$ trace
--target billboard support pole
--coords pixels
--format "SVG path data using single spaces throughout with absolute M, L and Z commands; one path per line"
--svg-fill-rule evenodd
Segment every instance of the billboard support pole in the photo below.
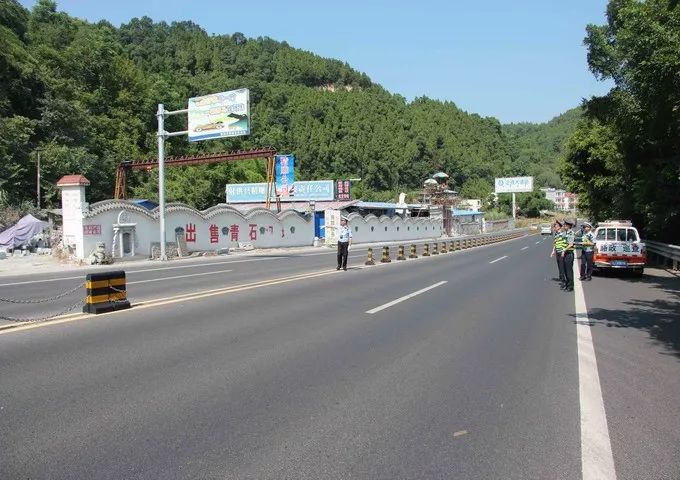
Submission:
M 516 195 L 513 191 L 512 196 L 512 210 L 513 220 L 516 220 Z
M 272 156 L 267 158 L 267 191 L 265 205 L 267 210 L 269 210 L 271 206 L 272 193 L 275 193 L 275 157 Z
M 158 104 L 157 118 L 158 120 L 158 155 L 159 177 L 158 185 L 159 191 L 159 220 L 160 260 L 163 261 L 167 260 L 166 245 L 165 214 L 165 153 L 164 146 L 165 138 L 175 136 L 186 135 L 189 131 L 171 132 L 166 132 L 164 126 L 165 117 L 177 114 L 187 113 L 188 109 L 173 111 L 166 111 L 163 104 Z
M 167 260 L 166 248 L 165 225 L 165 193 L 164 150 L 165 132 L 164 128 L 165 110 L 163 104 L 159 104 L 157 113 L 158 125 L 158 154 L 159 176 L 158 184 L 159 192 L 159 225 L 160 230 L 159 234 L 160 246 L 160 260 L 163 261 Z

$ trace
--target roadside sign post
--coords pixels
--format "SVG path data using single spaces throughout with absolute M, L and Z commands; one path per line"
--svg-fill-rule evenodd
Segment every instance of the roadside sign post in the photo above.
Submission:
M 533 177 L 507 177 L 503 178 L 495 178 L 495 194 L 504 193 L 512 193 L 512 212 L 513 220 L 516 220 L 516 193 L 527 192 L 533 192 Z
M 158 187 L 159 191 L 159 208 L 160 258 L 161 262 L 167 260 L 166 243 L 165 218 L 165 156 L 164 147 L 165 139 L 170 137 L 186 135 L 190 141 L 196 141 L 237 136 L 250 134 L 249 89 L 241 89 L 232 91 L 190 98 L 188 102 L 188 108 L 174 111 L 166 111 L 163 104 L 158 104 L 158 109 L 156 114 L 158 122 L 158 155 L 159 177 Z M 166 117 L 179 114 L 187 114 L 188 120 L 188 126 L 187 130 L 175 132 L 165 132 L 164 121 Z
M 184 135 L 188 134 L 188 131 L 168 132 L 164 130 L 164 123 L 165 117 L 172 115 L 187 113 L 187 109 L 172 111 L 166 111 L 163 104 L 159 104 L 157 113 L 158 125 L 158 154 L 159 176 L 159 207 L 160 251 L 160 260 L 163 261 L 167 260 L 166 245 L 165 222 L 165 184 L 164 180 L 165 174 L 164 161 L 165 157 L 164 146 L 165 138 L 170 137 Z

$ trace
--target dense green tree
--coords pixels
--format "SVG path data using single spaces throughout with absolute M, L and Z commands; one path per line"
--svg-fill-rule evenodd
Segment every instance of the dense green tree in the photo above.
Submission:
M 452 187 L 476 198 L 486 196 L 495 176 L 519 174 L 541 174 L 542 183 L 555 181 L 554 158 L 523 153 L 543 137 L 539 134 L 510 134 L 497 120 L 463 112 L 455 104 L 422 97 L 409 102 L 372 82 L 366 75 L 337 60 L 323 58 L 267 37 L 251 39 L 238 32 L 231 35 L 210 35 L 194 22 L 155 22 L 147 17 L 133 19 L 117 28 L 104 21 L 93 24 L 60 12 L 52 0 L 39 0 L 30 12 L 14 0 L 1 0 L 0 7 L 0 159 L 5 167 L 0 174 L 0 189 L 14 204 L 34 197 L 36 155 L 41 152 L 46 203 L 58 202 L 54 184 L 61 175 L 80 172 L 91 179 L 90 201 L 97 201 L 112 196 L 116 165 L 123 160 L 155 157 L 156 145 L 156 108 L 162 102 L 169 110 L 184 108 L 189 97 L 244 87 L 251 89 L 252 134 L 245 137 L 190 143 L 184 138 L 171 138 L 166 143 L 167 155 L 185 155 L 272 145 L 280 152 L 297 154 L 297 179 L 361 178 L 354 191 L 366 199 L 396 199 L 399 192 L 418 192 L 424 180 L 441 169 L 450 174 Z M 223 200 L 225 183 L 263 181 L 266 169 L 262 160 L 168 170 L 167 200 L 180 201 L 202 208 Z M 127 183 L 133 196 L 156 198 L 157 186 L 155 171 L 133 174 Z M 185 130 L 187 120 L 175 115 L 166 121 L 167 131 Z M 534 133 L 535 127 L 524 123 L 522 127 Z
M 680 232 L 680 7 L 676 0 L 613 0 L 608 4 L 606 25 L 588 25 L 585 43 L 588 48 L 588 63 L 591 70 L 598 78 L 614 80 L 615 86 L 606 96 L 593 98 L 585 103 L 586 120 L 581 123 L 569 144 L 568 157 L 563 169 L 568 185 L 582 195 L 582 206 L 586 206 L 595 218 L 612 217 L 632 218 L 648 235 L 675 240 Z

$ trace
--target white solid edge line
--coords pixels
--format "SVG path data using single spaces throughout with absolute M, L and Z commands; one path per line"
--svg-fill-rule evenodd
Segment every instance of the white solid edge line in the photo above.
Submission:
M 506 258 L 508 258 L 507 254 L 506 256 L 503 256 L 498 258 L 494 260 L 489 262 L 489 264 L 492 264 L 497 262 Z
M 414 292 L 372 309 L 364 312 L 368 314 L 373 314 L 388 308 L 418 295 L 438 287 L 447 283 L 447 281 L 441 281 L 430 286 Z
M 520 249 L 522 250 L 523 251 L 529 248 L 530 247 L 526 246 Z
M 602 394 L 590 323 L 588 316 L 582 284 L 578 279 L 579 271 L 578 264 L 574 261 L 575 295 L 575 304 L 578 356 L 581 446 L 582 474 L 582 480 L 616 480 L 616 475 L 605 409 Z
M 203 276 L 208 275 L 212 275 L 222 273 L 232 272 L 234 269 L 228 269 L 224 270 L 214 271 L 209 272 L 205 272 L 175 276 L 143 280 L 138 281 L 126 282 L 126 285 L 130 285 L 137 284 L 154 282 L 170 280 L 191 277 Z

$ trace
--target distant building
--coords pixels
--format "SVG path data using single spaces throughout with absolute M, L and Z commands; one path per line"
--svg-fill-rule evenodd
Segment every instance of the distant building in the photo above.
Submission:
M 481 199 L 463 199 L 458 203 L 457 208 L 460 210 L 466 210 L 479 211 L 482 207 L 482 203 Z
M 572 211 L 577 203 L 577 195 L 567 191 L 550 187 L 544 187 L 539 190 L 544 192 L 546 198 L 554 203 L 556 211 Z
M 577 204 L 577 198 L 578 198 L 576 194 L 570 192 L 566 192 L 564 195 L 563 200 L 563 206 L 562 210 L 569 211 L 571 211 L 575 209 Z

